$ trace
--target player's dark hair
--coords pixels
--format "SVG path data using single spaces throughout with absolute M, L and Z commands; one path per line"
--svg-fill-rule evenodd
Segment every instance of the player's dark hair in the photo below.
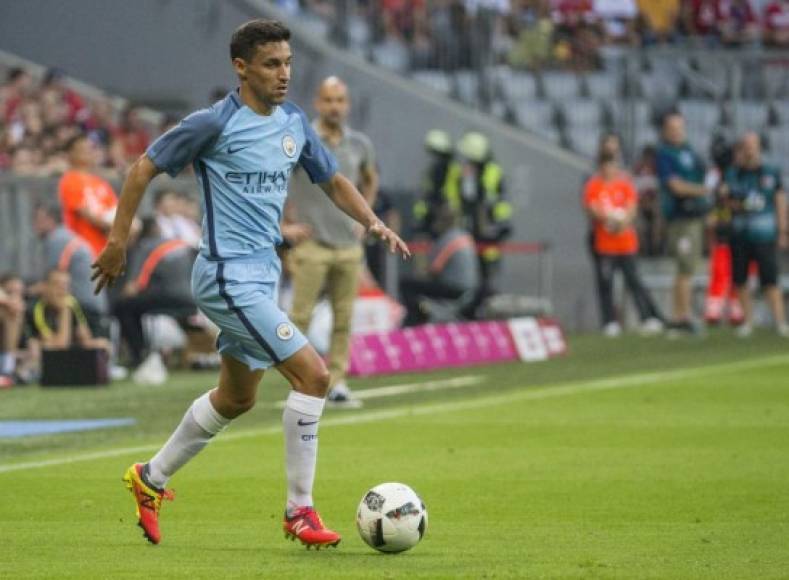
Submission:
M 258 19 L 247 22 L 236 29 L 231 38 L 230 49 L 231 59 L 240 58 L 246 61 L 251 60 L 258 45 L 274 42 L 288 41 L 291 35 L 290 30 L 280 21 L 265 19 Z

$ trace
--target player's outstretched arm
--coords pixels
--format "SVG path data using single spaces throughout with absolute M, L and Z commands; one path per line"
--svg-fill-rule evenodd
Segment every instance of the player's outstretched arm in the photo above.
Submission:
M 395 233 L 391 230 L 378 218 L 357 188 L 343 175 L 338 172 L 328 181 L 320 184 L 321 188 L 329 195 L 335 205 L 345 213 L 358 222 L 365 228 L 367 234 L 376 237 L 388 245 L 390 252 L 394 253 L 399 251 L 405 259 L 412 255 L 405 242 Z
M 142 198 L 148 185 L 160 171 L 146 155 L 142 155 L 132 166 L 122 186 L 119 203 L 109 236 L 107 244 L 92 266 L 93 272 L 91 280 L 96 282 L 95 291 L 96 295 L 105 287 L 112 285 L 117 277 L 121 275 L 125 265 L 127 244 L 133 220 Z

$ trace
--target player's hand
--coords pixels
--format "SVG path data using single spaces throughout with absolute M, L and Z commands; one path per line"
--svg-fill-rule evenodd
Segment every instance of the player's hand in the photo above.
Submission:
M 94 290 L 94 294 L 99 294 L 103 288 L 112 286 L 117 278 L 122 274 L 125 266 L 126 258 L 126 250 L 125 245 L 110 241 L 92 265 L 93 273 L 90 281 L 96 281 L 96 285 Z
M 400 252 L 404 259 L 411 257 L 411 253 L 407 245 L 399 236 L 386 226 L 383 222 L 378 221 L 367 227 L 367 234 L 372 236 L 380 240 L 389 246 L 390 253 Z
M 784 250 L 789 249 L 789 232 L 779 232 L 778 245 L 779 249 Z

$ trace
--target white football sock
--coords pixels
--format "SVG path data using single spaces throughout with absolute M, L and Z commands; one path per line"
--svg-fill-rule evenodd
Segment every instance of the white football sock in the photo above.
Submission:
M 283 428 L 285 439 L 288 492 L 288 507 L 313 506 L 312 491 L 316 466 L 318 443 L 318 424 L 325 403 L 325 399 L 292 391 L 288 397 L 283 414 Z
M 162 448 L 148 463 L 147 479 L 149 483 L 159 488 L 164 488 L 169 478 L 179 469 L 202 450 L 215 435 L 224 430 L 231 420 L 224 417 L 217 412 L 210 401 L 210 391 L 194 401 L 185 414 L 179 425 Z

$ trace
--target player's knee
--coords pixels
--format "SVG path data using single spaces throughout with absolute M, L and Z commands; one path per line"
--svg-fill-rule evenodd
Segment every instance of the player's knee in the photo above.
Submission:
M 312 365 L 310 369 L 302 376 L 293 381 L 293 386 L 295 390 L 313 396 L 324 397 L 328 391 L 330 376 L 328 369 L 321 359 L 316 364 Z
M 220 413 L 220 414 L 229 419 L 233 419 L 245 413 L 253 408 L 256 402 L 256 397 L 253 395 L 242 395 L 238 394 L 234 395 L 227 395 L 227 394 L 221 398 L 221 410 L 217 409 Z

